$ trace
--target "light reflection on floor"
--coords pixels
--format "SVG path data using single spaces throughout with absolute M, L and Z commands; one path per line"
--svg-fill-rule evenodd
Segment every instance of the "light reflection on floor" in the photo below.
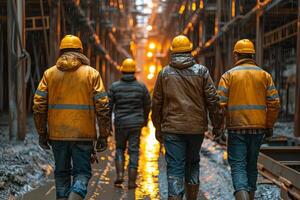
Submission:
M 139 187 L 137 188 L 135 193 L 136 199 L 159 199 L 159 187 L 158 178 L 159 172 L 158 165 L 158 161 L 160 150 L 160 145 L 155 138 L 155 128 L 150 120 L 147 127 L 142 130 L 140 148 L 139 172 L 139 181 L 138 183 Z

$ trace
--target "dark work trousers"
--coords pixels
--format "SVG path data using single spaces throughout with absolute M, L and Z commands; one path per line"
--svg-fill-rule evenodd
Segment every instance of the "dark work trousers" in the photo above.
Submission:
M 249 191 L 256 191 L 256 183 L 258 174 L 257 163 L 260 148 L 262 141 L 264 137 L 264 134 L 240 134 L 233 132 L 232 133 L 229 129 L 228 134 L 228 161 L 231 168 L 231 172 L 233 184 L 235 192 L 242 190 Z
M 168 195 L 170 197 L 183 197 L 184 193 L 184 182 L 188 184 L 199 184 L 199 173 L 200 151 L 202 143 L 204 138 L 204 134 L 176 134 L 164 133 L 163 136 L 164 145 L 166 150 L 165 158 L 167 163 Z
M 116 147 L 116 151 L 115 160 L 118 161 L 123 161 L 124 163 L 124 155 L 126 150 L 127 144 L 128 143 L 129 164 L 128 168 L 138 168 L 139 155 L 140 135 L 141 131 L 141 127 L 131 127 L 127 128 L 116 128 L 115 135 Z
M 74 192 L 78 194 L 83 198 L 86 196 L 87 192 L 88 183 L 91 177 L 91 155 L 93 148 L 93 142 L 87 142 L 79 141 L 81 142 L 63 141 L 50 141 L 53 150 L 55 161 L 55 169 L 54 173 L 55 177 L 56 193 L 56 198 L 68 198 L 70 192 Z M 71 181 L 71 176 L 73 176 L 73 181 Z

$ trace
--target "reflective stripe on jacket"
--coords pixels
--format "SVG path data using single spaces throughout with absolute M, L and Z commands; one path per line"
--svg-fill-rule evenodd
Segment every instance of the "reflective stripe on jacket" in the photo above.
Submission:
M 99 72 L 87 65 L 78 58 L 76 54 L 64 54 L 58 61 L 56 65 L 47 70 L 46 70 L 34 96 L 34 103 L 33 110 L 35 115 L 42 114 L 47 114 L 48 118 L 48 133 L 49 139 L 56 140 L 70 140 L 74 141 L 85 140 L 93 140 L 97 138 L 96 129 L 96 116 L 100 122 L 100 136 L 107 136 L 109 133 L 109 115 L 108 98 L 102 81 Z
M 218 89 L 218 93 L 220 100 L 220 106 L 227 109 L 227 116 L 226 121 L 228 129 L 258 128 L 272 128 L 277 118 L 279 112 L 280 102 L 279 96 L 272 79 L 271 75 L 257 66 L 252 63 L 254 62 L 242 62 L 244 63 L 226 72 L 221 78 Z

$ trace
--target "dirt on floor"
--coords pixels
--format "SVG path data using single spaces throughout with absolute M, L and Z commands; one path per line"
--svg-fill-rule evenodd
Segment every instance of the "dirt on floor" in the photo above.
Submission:
M 41 149 L 38 145 L 38 137 L 36 132 L 33 126 L 32 120 L 29 120 L 27 128 L 27 134 L 25 140 L 20 142 L 10 142 L 8 135 L 8 126 L 0 126 L 0 195 L 0 199 L 16 199 L 31 190 L 40 186 L 45 183 L 46 180 L 53 170 L 54 163 L 53 156 L 51 152 L 47 152 Z

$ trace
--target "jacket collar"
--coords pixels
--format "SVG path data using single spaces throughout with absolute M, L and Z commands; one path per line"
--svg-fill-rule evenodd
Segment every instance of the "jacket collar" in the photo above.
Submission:
M 196 63 L 194 58 L 190 52 L 186 53 L 181 53 L 171 54 L 171 57 L 170 66 L 175 68 L 180 69 L 188 68 L 192 66 Z
M 122 81 L 126 81 L 130 82 L 131 81 L 135 81 L 136 79 L 135 75 L 133 74 L 123 74 L 123 76 L 121 78 Z
M 242 59 L 236 62 L 235 65 L 236 66 L 238 66 L 246 64 L 251 65 L 258 66 L 258 65 L 255 60 L 246 58 L 247 59 Z

